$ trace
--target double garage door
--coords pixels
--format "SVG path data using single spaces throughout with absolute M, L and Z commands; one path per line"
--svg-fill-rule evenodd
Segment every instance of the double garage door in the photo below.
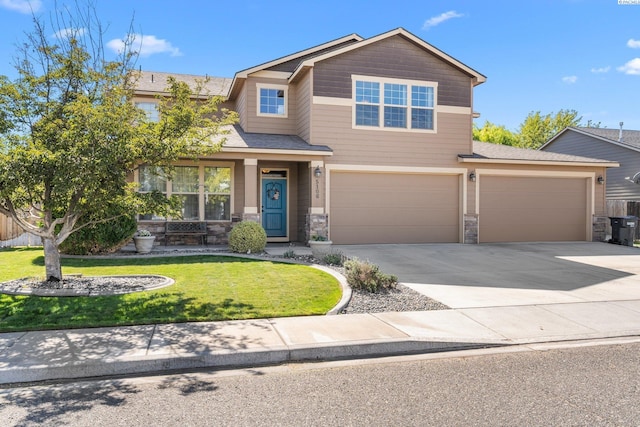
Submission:
M 408 174 L 348 172 L 333 171 L 331 175 L 330 194 L 330 231 L 332 241 L 337 244 L 412 243 L 438 243 L 459 242 L 461 210 L 460 211 L 459 175 Z
M 506 176 L 482 176 L 479 181 L 479 239 L 480 243 L 501 242 L 571 241 L 583 241 L 587 239 L 587 202 L 587 179 L 582 178 L 520 177 Z
M 330 182 L 330 238 L 337 244 L 430 243 L 456 243 L 462 241 L 460 175 L 410 174 L 332 171 Z M 482 176 L 479 181 L 479 243 L 499 242 L 584 241 L 587 237 L 587 179 L 581 178 L 516 177 L 511 176 Z

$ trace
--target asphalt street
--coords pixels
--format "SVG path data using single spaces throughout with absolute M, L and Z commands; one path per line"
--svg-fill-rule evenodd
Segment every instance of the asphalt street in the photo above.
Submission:
M 634 426 L 640 423 L 640 338 L 588 342 L 541 344 L 489 350 L 481 350 L 369 360 L 293 365 L 234 371 L 204 372 L 155 377 L 90 381 L 5 389 L 0 391 L 0 415 L 3 425 L 129 426 L 133 425 L 176 426 L 274 426 L 352 425 L 356 426 L 423 425 L 599 425 Z

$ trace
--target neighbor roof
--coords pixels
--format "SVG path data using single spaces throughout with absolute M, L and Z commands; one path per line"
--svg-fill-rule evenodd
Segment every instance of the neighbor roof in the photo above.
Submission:
M 589 165 L 609 167 L 619 167 L 618 163 L 607 160 L 555 153 L 514 147 L 498 144 L 477 141 L 473 141 L 473 155 L 459 155 L 459 161 L 464 162 L 503 163 L 521 163 L 579 165 Z
M 173 77 L 188 84 L 193 91 L 195 89 L 198 81 L 207 80 L 204 88 L 208 95 L 217 95 L 226 96 L 233 81 L 229 78 L 170 73 L 165 72 L 145 71 L 140 71 L 140 76 L 136 85 L 136 91 L 139 93 L 159 94 L 167 92 L 167 78 Z
M 552 138 L 540 148 L 541 150 L 549 145 L 561 135 L 568 131 L 573 131 L 585 135 L 596 138 L 603 141 L 638 151 L 640 151 L 640 131 L 622 129 L 622 140 L 620 140 L 620 130 L 617 129 L 582 127 L 567 127 Z

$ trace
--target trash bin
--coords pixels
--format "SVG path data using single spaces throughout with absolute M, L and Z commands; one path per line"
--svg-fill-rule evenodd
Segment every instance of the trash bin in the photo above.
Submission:
M 611 222 L 612 232 L 612 237 L 610 243 L 629 246 L 633 246 L 636 229 L 638 225 L 638 217 L 634 216 L 625 216 L 621 217 L 609 217 Z

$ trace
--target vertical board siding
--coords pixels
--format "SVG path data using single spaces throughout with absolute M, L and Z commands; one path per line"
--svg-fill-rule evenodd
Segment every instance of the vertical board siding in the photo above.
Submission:
M 313 91 L 314 96 L 352 98 L 352 81 L 350 77 L 354 74 L 393 78 L 438 82 L 438 104 L 450 106 L 471 107 L 472 89 L 470 83 L 471 77 L 415 44 L 402 36 L 397 35 L 317 63 L 314 68 Z
M 297 85 L 296 92 L 297 96 L 297 100 L 296 104 L 298 108 L 297 113 L 298 120 L 297 121 L 297 131 L 296 133 L 299 137 L 308 142 L 310 141 L 311 105 L 312 100 L 311 91 L 311 87 L 312 71 L 306 73 Z
M 598 139 L 569 130 L 560 136 L 543 150 L 547 151 L 613 161 L 620 163 L 620 168 L 608 168 L 606 172 L 606 199 L 631 200 L 640 200 L 640 185 L 629 182 L 626 178 L 640 172 L 640 152 Z

